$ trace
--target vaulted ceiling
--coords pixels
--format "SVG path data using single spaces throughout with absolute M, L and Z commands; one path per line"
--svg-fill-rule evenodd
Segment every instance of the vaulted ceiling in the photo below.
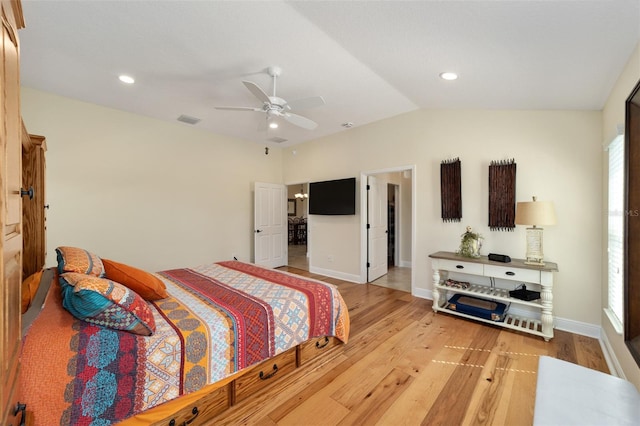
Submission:
M 171 122 L 183 115 L 200 119 L 194 126 L 210 132 L 270 145 L 288 146 L 346 130 L 343 124 L 351 121 L 355 127 L 420 108 L 457 109 L 557 109 L 600 110 L 616 80 L 640 38 L 640 2 L 636 0 L 550 1 L 185 1 L 44 1 L 22 0 L 26 26 L 21 32 L 21 77 L 23 86 Z M 253 82 L 272 96 L 272 80 L 265 70 L 272 65 L 283 69 L 277 81 L 277 96 L 289 101 L 321 95 L 325 100 L 324 106 L 293 111 L 318 123 L 316 130 L 305 130 L 283 121 L 277 130 L 264 130 L 265 112 L 217 110 L 214 106 L 262 106 L 262 102 L 243 85 L 242 80 Z M 458 72 L 459 79 L 447 82 L 438 76 L 444 71 Z M 121 73 L 135 77 L 135 85 L 125 85 L 117 79 Z M 278 144 L 269 141 L 273 136 L 287 140 Z

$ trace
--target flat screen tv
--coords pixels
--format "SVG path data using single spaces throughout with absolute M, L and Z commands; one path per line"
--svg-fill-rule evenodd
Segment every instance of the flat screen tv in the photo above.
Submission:
M 316 182 L 309 183 L 309 214 L 320 215 L 354 215 L 356 202 L 356 178 L 350 178 L 335 180 Z

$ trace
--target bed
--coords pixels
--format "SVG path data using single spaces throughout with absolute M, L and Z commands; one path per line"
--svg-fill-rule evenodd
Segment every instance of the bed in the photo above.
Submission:
M 193 267 L 150 273 L 99 257 L 85 250 L 71 247 L 58 247 L 58 268 L 53 271 L 48 291 L 41 311 L 24 333 L 21 357 L 20 392 L 36 424 L 92 425 L 125 424 L 180 424 L 198 418 L 198 423 L 217 414 L 262 388 L 264 384 L 297 368 L 312 356 L 308 348 L 323 348 L 348 342 L 349 320 L 347 308 L 336 287 L 327 283 L 238 261 L 226 261 Z

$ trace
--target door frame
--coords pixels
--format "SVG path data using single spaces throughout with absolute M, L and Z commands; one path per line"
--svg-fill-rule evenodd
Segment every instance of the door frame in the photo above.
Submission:
M 360 265 L 360 283 L 367 283 L 367 231 L 366 227 L 367 221 L 367 192 L 366 188 L 367 182 L 367 176 L 385 173 L 411 171 L 411 192 L 412 196 L 411 209 L 411 269 L 411 294 L 415 296 L 416 267 L 417 263 L 416 261 L 417 251 L 416 247 L 417 207 L 417 191 L 416 164 L 412 165 L 402 166 L 373 170 L 360 172 L 360 202 L 361 210 L 360 214 L 361 224 L 361 239 L 360 250 L 361 254 Z M 396 203 L 403 201 L 399 198 Z

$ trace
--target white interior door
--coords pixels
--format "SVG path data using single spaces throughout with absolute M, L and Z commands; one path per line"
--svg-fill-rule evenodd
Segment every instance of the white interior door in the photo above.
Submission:
M 368 175 L 367 195 L 368 233 L 368 267 L 367 280 L 370 282 L 388 273 L 387 254 L 388 248 L 387 235 L 388 231 L 387 190 L 387 180 L 372 175 Z
M 286 265 L 287 261 L 287 229 L 286 190 L 284 185 L 256 182 L 254 186 L 254 255 L 255 263 L 262 266 L 273 268 Z

